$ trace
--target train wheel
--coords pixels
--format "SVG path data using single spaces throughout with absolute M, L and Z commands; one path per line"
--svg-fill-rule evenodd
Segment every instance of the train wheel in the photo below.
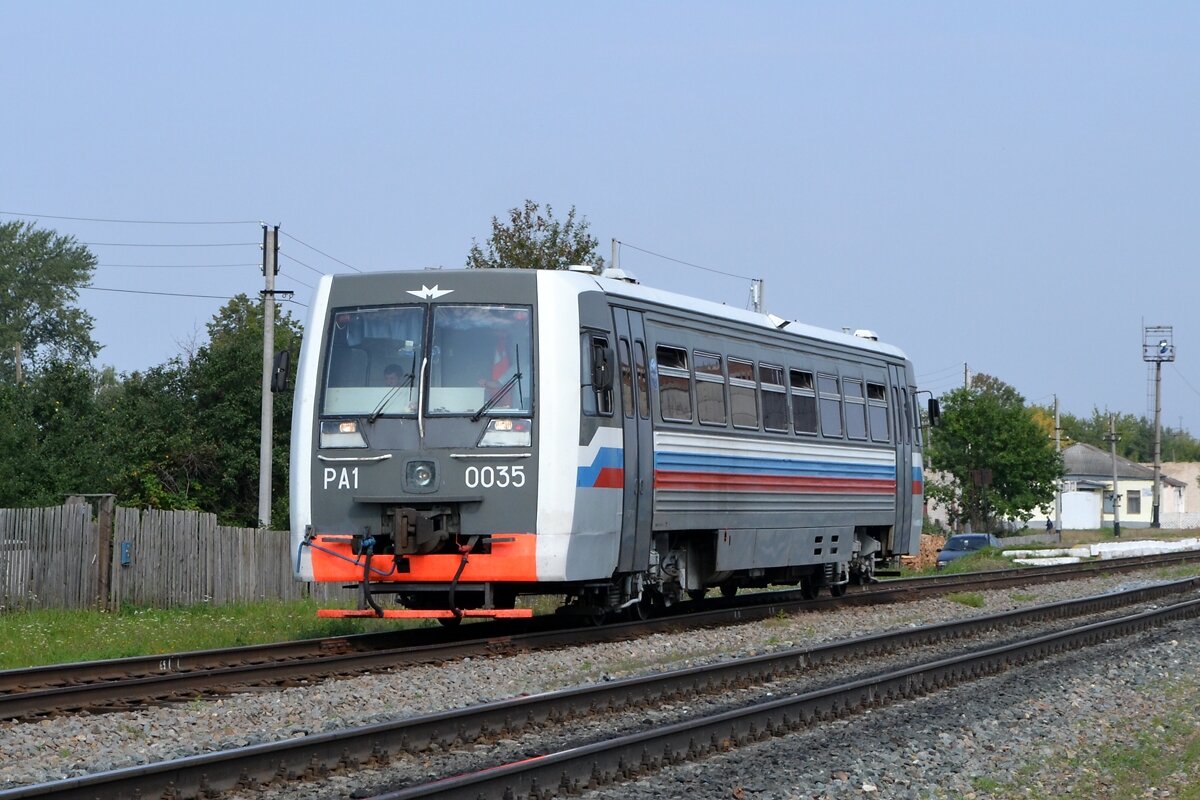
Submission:
M 720 590 L 723 597 L 727 599 L 730 599 L 736 596 L 739 587 L 732 583 L 725 583 L 720 586 Z
M 458 616 L 454 616 L 450 617 L 439 617 L 438 621 L 443 627 L 452 628 L 459 626 L 462 622 L 462 618 Z
M 831 595 L 836 598 L 844 596 L 847 590 L 848 584 L 846 583 L 842 583 L 840 584 L 831 584 L 830 589 Z
M 705 598 L 707 591 L 706 589 L 697 589 L 693 590 L 687 590 L 687 596 L 693 601 L 700 601 Z

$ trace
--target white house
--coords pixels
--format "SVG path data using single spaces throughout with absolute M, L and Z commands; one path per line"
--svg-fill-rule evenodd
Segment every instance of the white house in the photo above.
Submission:
M 1084 443 L 1076 443 L 1062 450 L 1065 471 L 1062 498 L 1062 528 L 1073 530 L 1096 529 L 1113 526 L 1112 492 L 1113 480 L 1113 459 L 1109 452 Z M 1152 522 L 1153 486 L 1153 469 L 1117 456 L 1116 461 L 1117 490 L 1120 498 L 1119 515 L 1122 527 L 1147 528 Z M 1160 524 L 1164 527 L 1178 527 L 1187 520 L 1186 493 L 1187 484 L 1170 476 L 1163 470 L 1160 474 Z M 1039 509 L 1039 514 L 1028 524 L 1031 528 L 1039 528 L 1048 517 L 1053 518 L 1054 507 Z

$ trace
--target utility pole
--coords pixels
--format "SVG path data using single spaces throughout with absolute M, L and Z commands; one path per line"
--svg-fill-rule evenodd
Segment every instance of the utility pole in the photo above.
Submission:
M 969 389 L 969 375 L 968 364 L 964 361 L 963 376 L 963 382 L 964 380 L 963 389 Z
M 1161 366 L 1164 361 L 1172 362 L 1176 359 L 1173 342 L 1173 330 L 1171 326 L 1143 326 L 1143 360 L 1153 362 L 1155 366 L 1154 454 L 1152 515 L 1150 528 L 1160 528 L 1161 418 Z
M 1116 443 L 1119 438 L 1115 430 L 1115 415 L 1110 413 L 1109 428 L 1109 433 L 1105 438 L 1109 441 L 1112 462 L 1113 476 L 1112 502 L 1114 526 L 1114 536 L 1120 539 L 1120 514 L 1119 510 L 1120 500 L 1120 495 L 1118 487 L 1118 473 L 1116 451 Z
M 1055 528 L 1058 541 L 1062 542 L 1062 479 L 1060 477 L 1056 484 L 1055 517 Z M 1061 441 L 1061 427 L 1059 401 L 1055 393 L 1054 398 L 1055 420 L 1055 432 L 1056 450 L 1061 461 L 1062 448 Z
M 259 527 L 269 530 L 271 522 L 273 433 L 273 399 L 271 382 L 273 369 L 275 299 L 275 277 L 278 271 L 278 225 L 271 228 L 263 224 L 263 272 L 265 279 L 265 289 L 262 294 L 263 300 L 263 361 L 260 442 L 259 507 L 258 511 Z
M 610 265 L 612 269 L 619 269 L 619 247 L 620 243 L 617 239 L 613 238 L 611 240 L 611 260 Z

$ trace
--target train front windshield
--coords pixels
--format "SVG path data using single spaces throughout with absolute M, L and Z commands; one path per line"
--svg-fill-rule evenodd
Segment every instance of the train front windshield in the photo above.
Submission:
M 430 415 L 495 414 L 529 414 L 532 408 L 532 317 L 528 306 L 484 305 L 436 305 L 431 308 L 423 304 L 333 311 L 322 412 L 326 415 L 355 415 L 404 416 L 417 414 L 422 389 L 426 392 L 423 412 Z
M 442 305 L 434 307 L 431 339 L 428 411 L 432 414 L 475 414 L 481 409 L 496 414 L 528 414 L 532 408 L 532 322 L 529 308 L 497 305 Z

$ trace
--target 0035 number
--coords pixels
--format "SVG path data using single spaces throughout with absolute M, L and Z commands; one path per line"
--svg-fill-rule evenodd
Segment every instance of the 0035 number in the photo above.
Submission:
M 519 488 L 525 485 L 525 477 L 524 466 L 470 466 L 466 468 L 464 477 L 466 488 Z

